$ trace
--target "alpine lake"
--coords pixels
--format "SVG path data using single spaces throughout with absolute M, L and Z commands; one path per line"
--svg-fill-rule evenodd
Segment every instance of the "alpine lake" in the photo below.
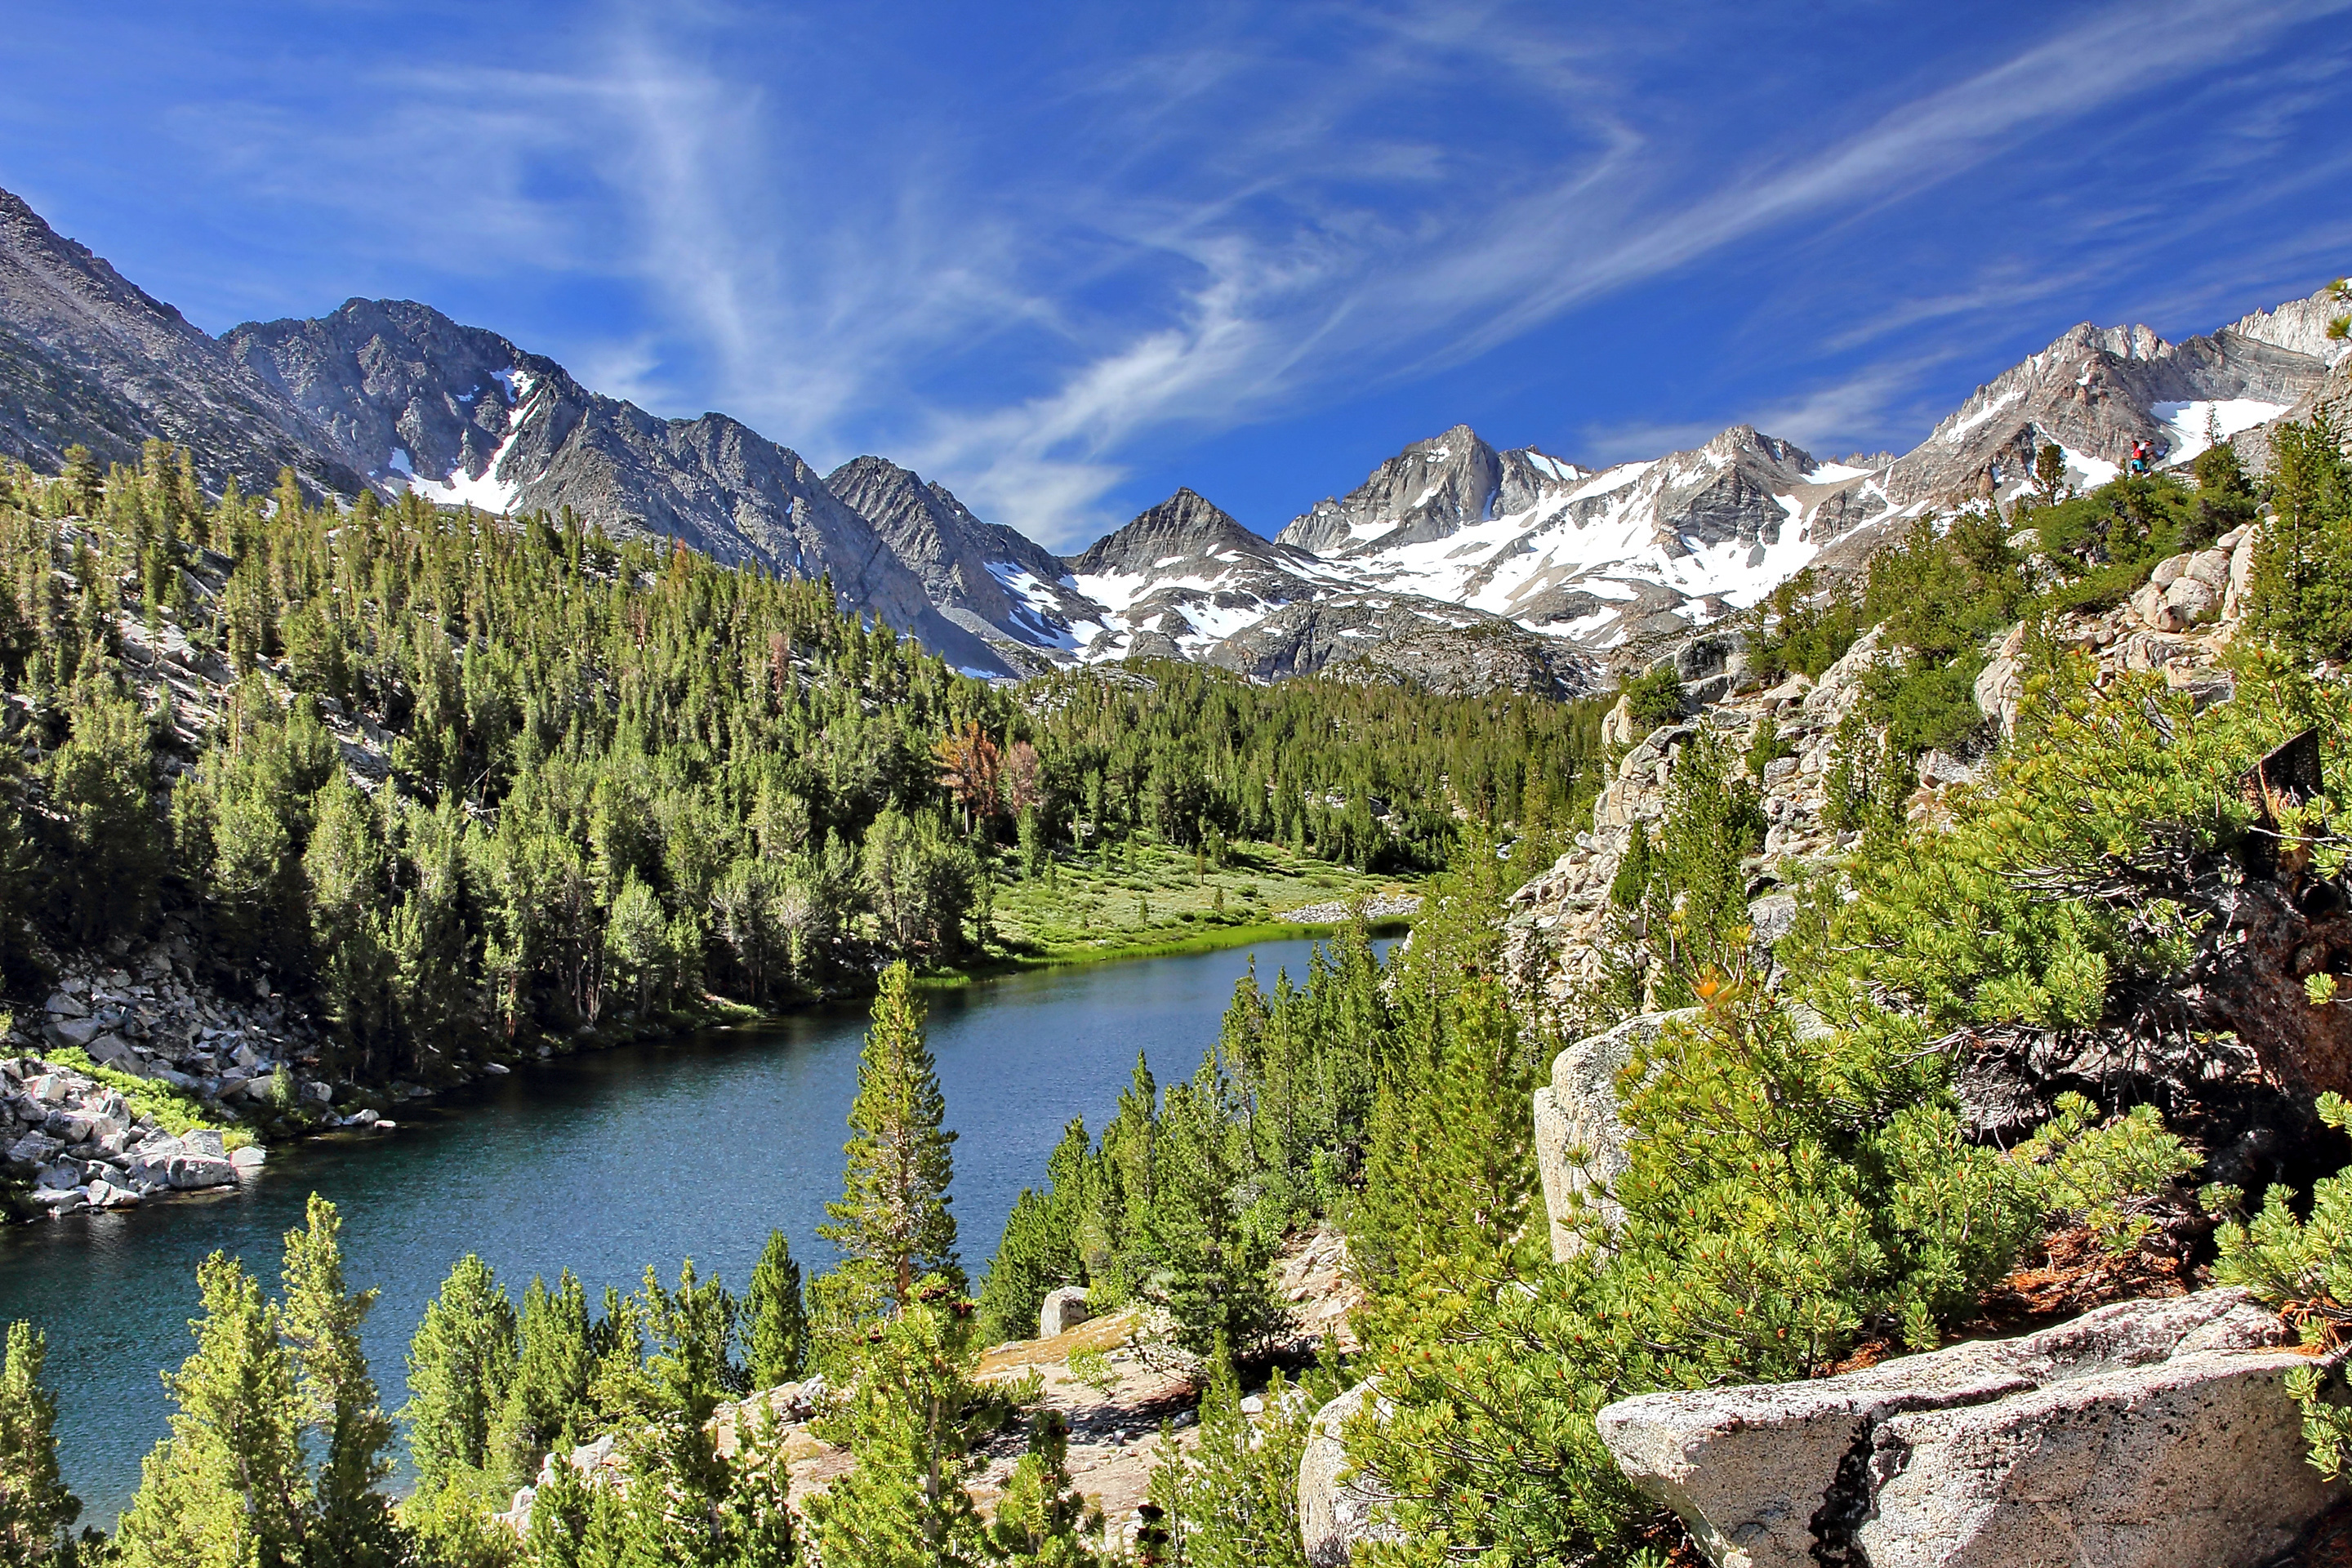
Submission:
M 845 1006 L 540 1062 L 400 1114 L 394 1133 L 338 1133 L 274 1149 L 258 1176 L 229 1191 L 0 1230 L 0 1322 L 25 1318 L 47 1334 L 47 1381 L 58 1395 L 60 1462 L 89 1522 L 109 1528 L 138 1487 L 142 1459 L 165 1433 L 171 1405 L 159 1376 L 192 1351 L 197 1262 L 216 1249 L 236 1255 L 276 1293 L 283 1238 L 316 1190 L 342 1213 L 347 1279 L 381 1291 L 366 1327 L 366 1349 L 387 1410 L 404 1402 L 404 1351 L 425 1307 L 461 1256 L 478 1253 L 518 1301 L 530 1279 L 572 1268 L 596 1303 L 607 1286 L 636 1289 L 649 1263 L 671 1284 L 683 1258 L 740 1292 L 772 1227 L 782 1229 L 805 1273 L 831 1268 L 838 1254 L 815 1231 L 841 1188 L 844 1144 L 866 1022 L 863 1006 Z M 1236 982 L 1252 963 L 1268 988 L 1280 969 L 1303 981 L 1313 942 L 1294 940 L 1199 953 L 1044 970 L 922 994 L 956 1148 L 952 1202 L 965 1266 L 976 1284 L 1021 1188 L 1043 1184 L 1046 1158 L 1073 1116 L 1098 1131 L 1142 1053 L 1161 1085 L 1190 1077 L 1216 1037 Z

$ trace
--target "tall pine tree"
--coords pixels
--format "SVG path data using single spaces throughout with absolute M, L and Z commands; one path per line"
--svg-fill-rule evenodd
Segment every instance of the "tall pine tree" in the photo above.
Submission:
M 912 971 L 903 960 L 885 970 L 872 1009 L 849 1125 L 844 1197 L 826 1207 L 833 1222 L 819 1229 L 853 1260 L 881 1272 L 903 1311 L 918 1279 L 932 1272 L 948 1275 L 961 1288 L 954 1220 L 949 1210 L 954 1132 L 943 1129 L 945 1101 L 925 1038 L 922 1010 L 912 995 Z
M 194 1323 L 198 1348 L 165 1383 L 177 1405 L 167 1436 L 145 1459 L 140 1489 L 120 1524 L 115 1547 L 121 1568 L 295 1568 L 301 1561 L 305 1486 L 292 1361 L 279 1337 L 279 1313 L 238 1261 L 216 1251 L 198 1269 L 204 1316 Z
M 29 1324 L 18 1321 L 8 1328 L 5 1365 L 0 1367 L 0 1568 L 42 1568 L 72 1561 L 70 1530 L 80 1510 L 79 1501 L 65 1488 L 58 1467 L 55 1433 L 57 1400 L 42 1382 L 46 1338 Z
M 808 1333 L 800 1268 L 792 1258 L 787 1239 L 781 1230 L 772 1230 L 755 1268 L 743 1306 L 747 1373 L 751 1389 L 765 1390 L 799 1378 L 806 1366 Z
M 346 1292 L 340 1243 L 341 1222 L 334 1205 L 312 1193 L 304 1226 L 286 1234 L 283 1336 L 292 1359 L 298 1411 L 302 1424 L 321 1439 L 309 1545 L 310 1559 L 339 1568 L 369 1568 L 399 1561 L 401 1546 L 387 1499 L 375 1488 L 391 1474 L 392 1422 L 382 1409 L 360 1341 L 361 1327 L 376 1299 L 377 1291 Z
M 410 1399 L 403 1413 L 410 1427 L 410 1447 L 423 1489 L 429 1489 L 484 1468 L 488 1459 L 491 1428 L 512 1378 L 516 1350 L 516 1322 L 513 1306 L 488 1267 L 470 1253 L 457 1264 L 438 1296 L 428 1304 L 408 1355 Z

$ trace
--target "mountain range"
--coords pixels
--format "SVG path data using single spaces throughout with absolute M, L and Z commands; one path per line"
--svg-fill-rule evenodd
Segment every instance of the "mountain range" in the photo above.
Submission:
M 1267 679 L 1322 669 L 1454 691 L 1509 688 L 1564 696 L 1599 684 L 1619 665 L 1750 604 L 1801 568 L 1846 571 L 1920 512 L 2023 488 L 2039 446 L 2058 443 L 2079 486 L 2109 479 L 2140 439 L 2184 463 L 2215 439 L 2235 440 L 2258 468 L 2277 420 L 2352 406 L 2352 363 L 2327 323 L 2343 307 L 2325 290 L 2174 344 L 2146 329 L 2079 326 L 1979 388 L 1911 451 L 1828 461 L 1742 424 L 1685 451 L 1594 469 L 1529 447 L 1498 450 L 1463 425 L 1404 448 L 1343 496 L 1324 500 L 1266 539 L 1187 488 L 1069 558 L 976 516 L 943 486 L 875 455 L 820 475 L 795 453 L 721 413 L 671 420 L 582 386 L 560 363 L 413 301 L 352 300 L 321 318 L 246 323 L 213 338 L 0 190 L 0 452 L 52 469 L 76 442 L 107 462 L 134 460 L 149 437 L 189 446 L 207 484 L 267 489 L 288 466 L 320 495 L 404 492 L 495 513 L 570 510 L 613 533 L 663 535 L 720 559 L 833 582 L 843 607 L 878 617 L 973 673 L 1000 676 L 1140 655 L 1201 660 Z

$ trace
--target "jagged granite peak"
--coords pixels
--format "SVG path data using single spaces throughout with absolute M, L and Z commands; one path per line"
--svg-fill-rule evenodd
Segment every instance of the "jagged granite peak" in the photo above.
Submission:
M 383 488 L 415 481 L 462 490 L 489 477 L 522 390 L 557 368 L 549 361 L 537 363 L 505 337 L 484 329 L 461 326 L 434 309 L 413 301 L 352 299 L 325 318 L 242 324 L 224 335 L 223 343 L 238 362 L 292 402 L 348 464 Z
M 984 522 L 945 487 L 877 456 L 858 457 L 826 477 L 826 488 L 869 521 L 894 556 L 915 574 L 929 601 L 950 618 L 984 638 L 1029 649 L 1075 651 L 1082 645 L 1073 623 L 1098 631 L 1105 611 L 1065 583 L 1061 560 L 1010 527 Z
M 61 237 L 20 197 L 0 189 L 0 380 L 9 395 L 0 401 L 0 452 L 53 469 L 69 445 L 84 444 L 103 462 L 136 462 L 143 440 L 163 438 L 190 447 L 207 483 L 216 489 L 232 473 L 249 489 L 267 489 L 289 466 L 320 490 L 356 494 L 361 476 L 317 448 L 300 413 L 172 307 L 138 288 L 85 246 Z
M 1215 561 L 1249 560 L 1276 570 L 1311 564 L 1312 556 L 1257 535 L 1190 488 L 1181 488 L 1166 500 L 1148 510 L 1065 563 L 1076 577 L 1141 574 Z
M 723 562 L 748 563 L 805 580 L 830 577 L 840 605 L 913 634 L 952 662 L 990 675 L 1010 672 L 979 635 L 945 618 L 864 516 L 842 501 L 798 455 L 720 413 L 672 420 L 583 387 L 560 363 L 413 301 L 352 301 L 322 319 L 243 324 L 226 336 L 254 374 L 284 388 L 316 429 L 387 493 L 412 487 L 439 503 L 467 502 L 493 512 L 571 510 L 619 538 L 642 533 L 671 538 Z
M 1089 658 L 1141 657 L 1150 650 L 1173 647 L 1188 658 L 1202 658 L 1217 643 L 1283 605 L 1316 595 L 1334 584 L 1312 553 L 1265 540 L 1190 489 L 1181 489 L 1065 563 L 1069 585 L 1102 609 L 1105 618 L 1083 652 Z
M 2147 441 L 2176 465 L 2202 451 L 2215 434 L 2227 438 L 2275 418 L 2312 391 L 2326 374 L 2326 361 L 2262 337 L 2228 329 L 2170 344 L 2145 326 L 2101 329 L 2086 322 L 2070 329 L 2049 346 L 1982 386 L 1887 470 L 1886 497 L 1895 509 L 1964 504 L 1990 489 L 2005 497 L 2028 482 L 2035 452 L 2045 444 L 2062 447 L 2077 484 L 2103 482 L 2129 458 L 2134 442 Z M 2274 316 L 2269 324 L 2282 336 L 2297 336 L 2293 321 L 2282 328 Z
M 1286 525 L 1276 537 L 1281 542 L 1328 557 L 1444 538 L 1469 523 L 1489 517 L 1502 480 L 1502 465 L 1496 451 L 1465 425 L 1458 425 L 1437 437 L 1412 444 L 1382 464 L 1342 500 L 1327 499 Z

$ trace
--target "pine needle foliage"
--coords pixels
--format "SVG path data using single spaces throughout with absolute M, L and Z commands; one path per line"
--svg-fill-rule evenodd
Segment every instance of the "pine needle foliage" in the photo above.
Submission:
M 69 1568 L 79 1558 L 71 1530 L 82 1506 L 64 1484 L 58 1464 L 55 1431 L 58 1401 L 42 1381 L 47 1344 L 41 1332 L 26 1322 L 16 1321 L 7 1328 L 5 1363 L 0 1364 L 0 1565 L 11 1568 Z
M 1207 1358 L 1209 1378 L 1198 1408 L 1198 1441 L 1188 1447 L 1165 1439 L 1149 1488 L 1169 1520 L 1168 1564 L 1195 1568 L 1306 1568 L 1297 1491 L 1300 1464 L 1318 1410 L 1339 1392 L 1330 1372 L 1311 1373 L 1297 1384 L 1275 1372 L 1258 1395 L 1259 1415 L 1244 1410 L 1242 1388 L 1230 1358 L 1220 1350 Z
M 842 1200 L 826 1205 L 831 1221 L 818 1229 L 853 1261 L 878 1270 L 898 1307 L 904 1309 L 919 1279 L 934 1272 L 961 1278 L 956 1257 L 956 1223 L 949 1210 L 954 1133 L 944 1127 L 945 1102 L 924 1033 L 922 1008 L 913 995 L 911 970 L 902 961 L 885 971 L 874 1001 L 853 1104 Z
M 412 1458 L 425 1490 L 486 1468 L 492 1457 L 491 1435 L 513 1376 L 517 1323 L 512 1304 L 490 1268 L 469 1253 L 457 1263 L 438 1295 L 428 1304 L 409 1352 L 407 1382 L 412 1394 L 402 1413 L 408 1428 Z
M 742 1306 L 748 1387 L 765 1390 L 800 1378 L 807 1364 L 809 1331 L 800 1266 L 792 1258 L 789 1244 L 782 1230 L 772 1230 L 756 1264 Z
M 283 1302 L 270 1300 L 237 1261 L 215 1253 L 197 1270 L 204 1316 L 194 1323 L 198 1348 L 165 1382 L 176 1405 L 169 1436 L 146 1458 L 140 1489 L 123 1516 L 114 1543 L 115 1560 L 131 1568 L 360 1568 L 408 1563 L 419 1543 L 398 1521 L 379 1486 L 390 1474 L 391 1424 L 380 1408 L 358 1336 L 374 1293 L 347 1291 L 341 1264 L 339 1215 L 332 1205 L 312 1194 L 304 1226 L 287 1234 Z
M 2310 1195 L 2308 1214 L 2298 1214 L 2294 1195 L 2281 1183 L 2269 1187 L 2260 1210 L 2250 1218 L 2230 1216 L 2217 1231 L 2216 1282 L 2242 1286 L 2298 1325 L 2304 1342 L 2331 1352 L 2340 1349 L 2352 1331 L 2352 1167 L 2318 1182 Z M 2339 1360 L 2295 1369 L 2289 1373 L 2285 1390 L 2300 1409 L 2310 1463 L 2328 1480 L 2341 1478 L 2352 1444 L 2352 1406 L 2345 1403 L 2346 1377 Z M 2320 1096 L 2316 1106 L 2321 1121 L 2340 1132 L 2352 1131 L 2352 1103 L 2332 1092 Z M 2209 1206 L 2227 1214 L 2243 1195 L 2230 1188 L 2214 1188 L 2205 1194 Z

